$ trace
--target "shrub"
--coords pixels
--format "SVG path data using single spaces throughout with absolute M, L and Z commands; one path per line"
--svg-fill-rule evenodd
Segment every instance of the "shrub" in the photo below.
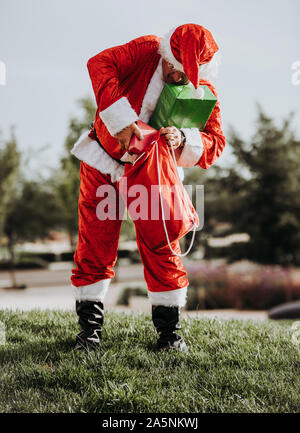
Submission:
M 22 260 L 30 260 L 41 259 L 49 263 L 51 262 L 55 262 L 57 259 L 57 257 L 55 253 L 45 252 L 20 252 L 18 255 L 21 261 Z
M 249 265 L 240 270 L 234 269 L 230 266 L 221 265 L 217 266 L 207 262 L 199 264 L 194 264 L 187 267 L 190 284 L 188 292 L 187 307 L 188 310 L 198 309 L 227 308 L 252 309 L 268 309 L 282 303 L 289 301 L 300 299 L 300 285 L 299 276 L 293 277 L 298 272 L 292 268 L 286 268 L 279 266 L 271 266 Z
M 147 297 L 147 290 L 143 288 L 139 287 L 125 287 L 122 292 L 117 302 L 117 304 L 121 305 L 125 305 L 128 306 L 129 304 L 130 297 L 135 296 L 140 296 Z
M 74 251 L 69 251 L 71 252 L 64 252 L 60 254 L 60 260 L 63 261 L 73 261 Z
M 31 258 L 33 259 L 27 258 L 24 258 L 17 260 L 15 264 L 15 269 L 19 270 L 26 269 L 45 269 L 48 267 L 48 263 L 44 260 L 39 258 Z M 11 264 L 9 261 L 5 260 L 0 262 L 0 270 L 10 270 L 11 268 Z
M 205 262 L 192 269 L 190 268 L 189 278 L 190 284 L 188 291 L 187 309 L 195 309 L 198 305 L 198 308 L 203 309 L 230 308 L 228 289 L 227 271 L 225 266 L 217 266 L 207 262 Z
M 290 273 L 288 269 L 285 269 L 279 266 L 262 266 L 258 271 L 243 275 L 233 275 L 229 278 L 230 296 L 234 307 L 246 309 L 268 309 L 286 301 L 297 299 L 299 298 L 300 293 L 296 291 L 293 293 L 290 292 Z

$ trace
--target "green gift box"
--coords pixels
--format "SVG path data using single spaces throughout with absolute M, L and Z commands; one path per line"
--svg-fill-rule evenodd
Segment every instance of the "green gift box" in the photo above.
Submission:
M 179 86 L 166 83 L 162 91 L 155 109 L 148 124 L 158 130 L 162 127 L 175 126 L 178 128 L 189 128 L 196 127 L 203 131 L 217 101 L 216 97 L 206 85 L 200 86 L 196 91 L 192 85 L 185 85 Z

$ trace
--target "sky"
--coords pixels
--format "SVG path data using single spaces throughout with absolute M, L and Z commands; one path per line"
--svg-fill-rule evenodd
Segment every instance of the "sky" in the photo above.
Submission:
M 221 106 L 223 127 L 225 136 L 231 125 L 247 140 L 254 132 L 257 109 L 256 104 L 260 103 L 266 114 L 274 118 L 278 124 L 293 111 L 296 113 L 292 124 L 298 138 L 300 137 L 300 86 L 292 83 L 292 64 L 300 59 L 300 28 L 298 21 L 300 14 L 300 0 L 208 0 L 109 0 L 0 0 L 0 61 L 6 65 L 6 85 L 0 85 L 0 129 L 5 137 L 9 136 L 10 127 L 14 125 L 19 147 L 29 159 L 30 169 L 46 174 L 50 168 L 59 168 L 59 160 L 64 154 L 64 141 L 67 134 L 69 121 L 72 116 L 81 114 L 77 102 L 79 98 L 93 94 L 86 65 L 88 59 L 104 49 L 127 42 L 136 37 L 147 34 L 164 35 L 172 28 L 182 24 L 191 22 L 203 25 L 212 32 L 220 48 L 222 60 L 218 79 L 215 84 Z M 217 163 L 229 166 L 232 162 L 229 142 Z

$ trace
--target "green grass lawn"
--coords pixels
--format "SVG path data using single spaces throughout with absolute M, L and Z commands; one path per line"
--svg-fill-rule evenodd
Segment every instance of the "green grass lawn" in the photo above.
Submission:
M 0 412 L 169 412 L 298 412 L 300 407 L 300 385 L 299 381 L 300 349 L 291 342 L 290 323 L 224 321 L 205 319 L 182 319 L 182 332 L 190 349 L 189 354 L 173 352 L 155 352 L 156 335 L 149 315 L 106 314 L 102 348 L 92 354 L 73 351 L 74 337 L 78 330 L 76 313 L 49 311 L 13 312 L 0 310 L 0 320 L 6 324 L 6 344 L 0 347 Z

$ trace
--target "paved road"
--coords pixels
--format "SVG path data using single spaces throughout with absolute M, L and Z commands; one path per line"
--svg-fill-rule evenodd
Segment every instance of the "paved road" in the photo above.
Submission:
M 29 310 L 34 308 L 47 309 L 47 308 L 69 310 L 74 309 L 74 295 L 70 283 L 70 273 L 74 263 L 53 263 L 49 270 L 24 270 L 16 272 L 17 284 L 26 284 L 27 288 L 24 290 L 7 289 L 11 285 L 9 272 L 4 271 L 0 272 L 0 308 L 7 308 Z M 115 305 L 120 294 L 125 287 L 146 287 L 143 274 L 143 268 L 141 264 L 126 266 L 119 266 L 116 270 L 116 277 L 112 279 L 110 287 L 105 300 L 105 304 L 108 309 Z
M 61 263 L 55 263 L 51 264 L 49 269 L 45 270 L 20 270 L 16 272 L 17 284 L 25 284 L 29 288 L 40 287 L 69 286 L 70 284 L 70 276 L 73 265 L 71 262 L 63 262 Z M 143 268 L 141 264 L 120 266 L 115 269 L 116 273 L 115 281 L 121 280 L 122 281 L 139 280 L 144 281 Z M 11 284 L 9 271 L 0 271 L 0 288 L 6 287 Z

